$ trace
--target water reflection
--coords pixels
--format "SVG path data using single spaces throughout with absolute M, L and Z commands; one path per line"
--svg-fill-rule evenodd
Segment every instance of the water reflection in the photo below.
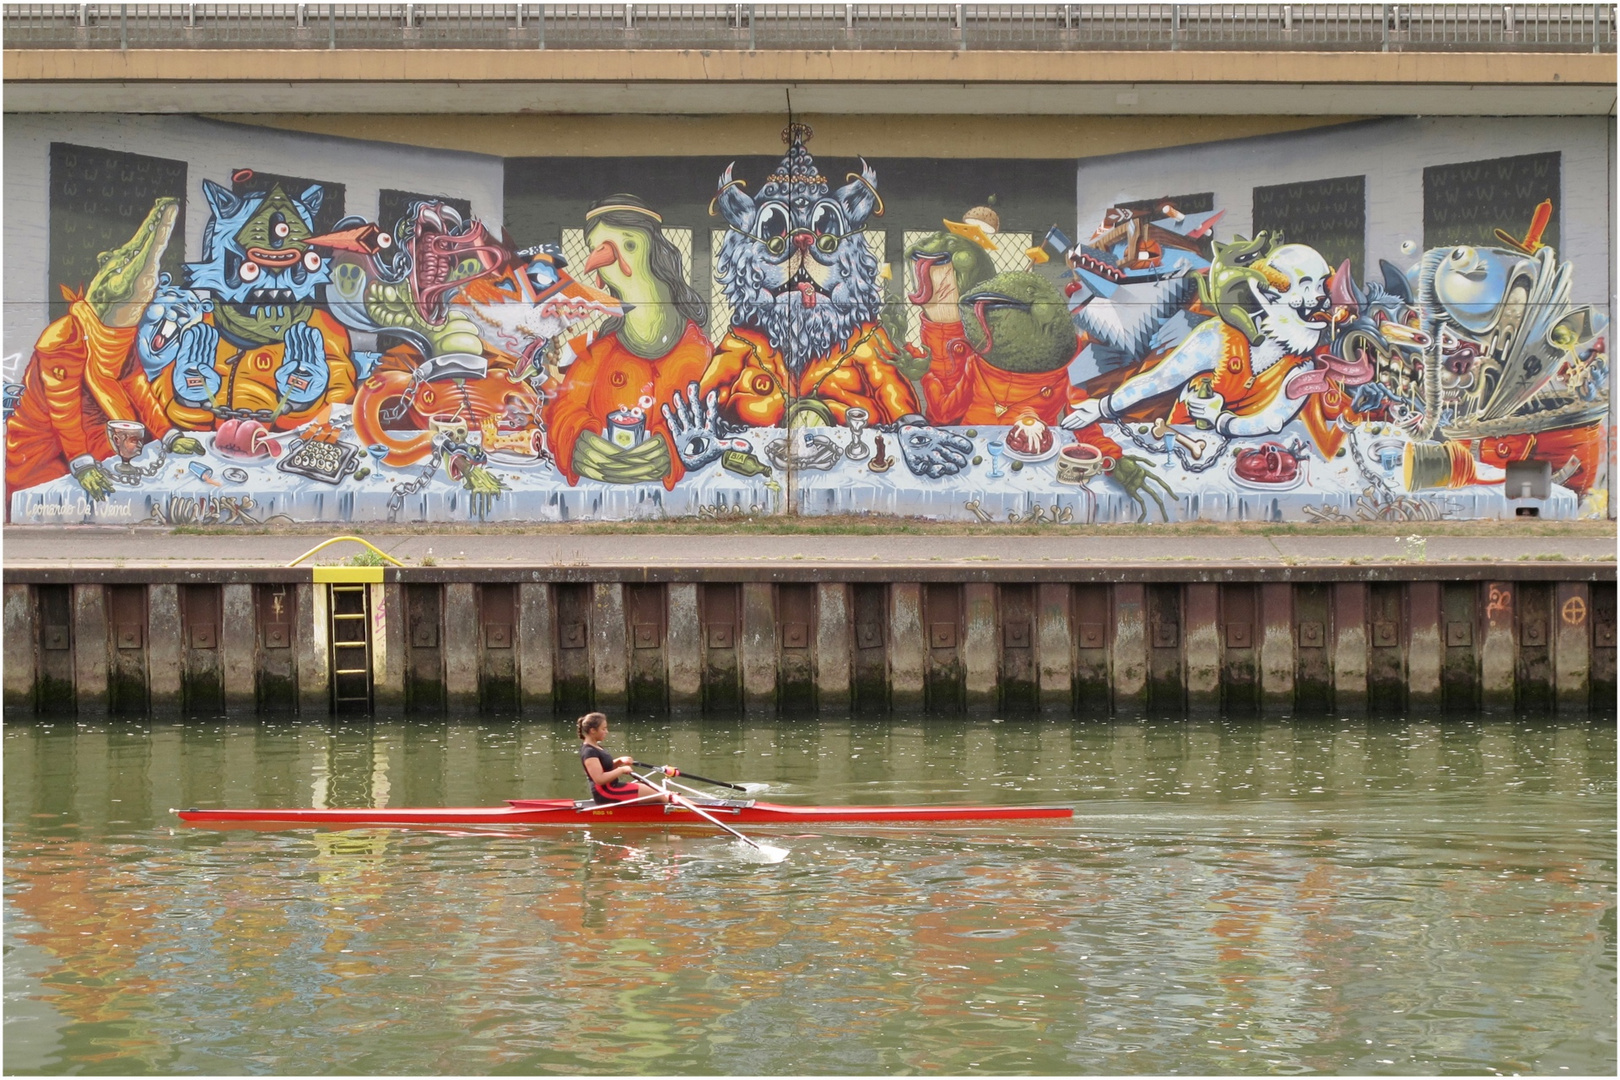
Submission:
M 1615 731 L 1612 723 L 1124 722 L 688 722 L 628 719 L 614 728 L 619 747 L 709 776 L 769 783 L 772 799 L 821 802 L 978 801 L 1075 803 L 1075 822 L 767 833 L 792 854 L 774 866 L 701 829 L 211 831 L 177 827 L 169 808 L 197 805 L 479 805 L 582 788 L 572 725 L 420 722 L 147 725 L 8 722 L 4 730 L 7 1072 L 234 1073 L 629 1073 L 1538 1072 L 1613 1073 L 1615 1066 Z

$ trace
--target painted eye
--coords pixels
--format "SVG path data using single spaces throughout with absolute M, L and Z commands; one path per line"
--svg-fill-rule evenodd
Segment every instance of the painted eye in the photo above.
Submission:
M 315 250 L 307 250 L 303 257 L 303 264 L 308 271 L 314 272 L 319 270 L 322 262 L 321 258 Z
M 836 236 L 844 232 L 842 215 L 838 209 L 833 203 L 824 201 L 817 205 L 813 214 L 811 226 L 813 232 L 823 236 Z
M 1469 247 L 1457 247 L 1451 254 L 1450 258 L 1451 262 L 1460 264 L 1472 260 L 1473 254 L 1473 249 Z
M 285 239 L 290 233 L 290 227 L 286 221 L 277 221 L 272 227 L 271 231 L 274 236 L 279 239 Z
M 385 250 L 392 247 L 393 243 L 393 238 L 388 233 L 379 233 L 375 241 L 377 248 Z
M 768 239 L 779 236 L 785 237 L 790 229 L 790 221 L 786 208 L 776 203 L 769 203 L 761 210 L 758 225 L 758 232 L 761 237 Z
M 250 261 L 245 261 L 240 268 L 238 272 L 238 277 L 245 282 L 251 282 L 257 279 L 260 274 L 260 268 L 257 263 Z

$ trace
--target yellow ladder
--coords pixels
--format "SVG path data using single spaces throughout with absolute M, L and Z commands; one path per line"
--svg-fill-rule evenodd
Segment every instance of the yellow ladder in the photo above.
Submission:
M 332 583 L 327 586 L 329 593 L 329 637 L 334 711 L 370 710 L 372 703 L 373 678 L 372 666 L 370 585 L 361 583 Z

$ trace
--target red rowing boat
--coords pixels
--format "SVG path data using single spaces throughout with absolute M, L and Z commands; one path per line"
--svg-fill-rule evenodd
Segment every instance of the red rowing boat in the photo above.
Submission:
M 683 806 L 641 802 L 627 805 L 599 804 L 589 800 L 555 799 L 514 799 L 496 807 L 385 808 L 191 809 L 177 812 L 182 820 L 194 824 L 368 825 L 379 826 L 460 825 L 578 825 L 594 823 L 636 825 L 704 825 L 703 815 Z M 794 806 L 744 799 L 691 799 L 691 804 L 727 825 L 804 825 L 838 823 L 864 823 L 871 824 L 1072 818 L 1073 808 L 1054 806 Z

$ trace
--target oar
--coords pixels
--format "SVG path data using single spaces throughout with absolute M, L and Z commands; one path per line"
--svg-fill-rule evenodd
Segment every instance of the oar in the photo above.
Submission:
M 764 851 L 761 846 L 741 833 L 700 808 L 685 797 L 672 792 L 668 792 L 671 802 L 694 812 L 711 823 L 757 850 Z M 658 786 L 647 776 L 638 776 L 639 780 L 652 786 Z
M 676 769 L 673 775 L 741 792 L 747 793 L 749 789 L 745 786 L 711 779 L 682 770 Z M 662 771 L 665 767 L 639 762 L 634 762 L 635 766 L 645 769 Z

